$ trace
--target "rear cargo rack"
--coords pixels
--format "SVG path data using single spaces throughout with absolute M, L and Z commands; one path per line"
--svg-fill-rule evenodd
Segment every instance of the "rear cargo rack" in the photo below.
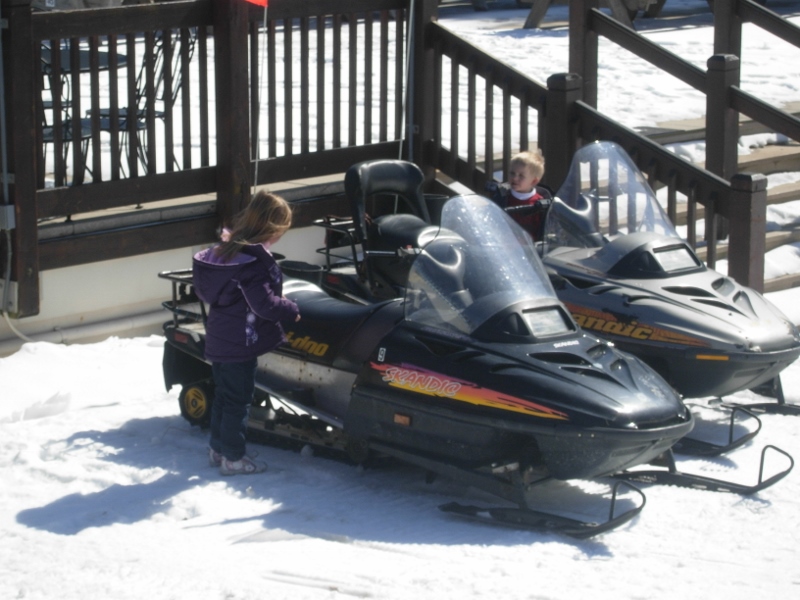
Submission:
M 171 300 L 163 302 L 162 306 L 173 314 L 173 322 L 175 326 L 189 322 L 200 322 L 205 323 L 207 319 L 207 313 L 205 305 L 197 296 L 194 290 L 192 268 L 160 272 L 157 277 L 171 281 L 172 287 L 172 296 Z

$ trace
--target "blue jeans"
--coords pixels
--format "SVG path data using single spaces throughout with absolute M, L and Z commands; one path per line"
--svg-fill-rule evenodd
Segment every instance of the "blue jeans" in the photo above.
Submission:
M 231 461 L 240 460 L 245 454 L 245 437 L 248 414 L 254 396 L 257 359 L 232 363 L 212 363 L 212 370 L 215 386 L 215 396 L 212 408 L 210 427 L 210 445 L 213 450 L 221 454 Z

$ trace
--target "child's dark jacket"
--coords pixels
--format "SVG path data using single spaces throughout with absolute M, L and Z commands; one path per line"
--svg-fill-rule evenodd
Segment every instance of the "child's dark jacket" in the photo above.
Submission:
M 549 189 L 543 186 L 536 186 L 527 199 L 518 199 L 512 193 L 508 184 L 499 184 L 495 182 L 489 182 L 485 187 L 491 199 L 503 209 L 526 206 L 531 206 L 535 210 L 526 212 L 511 213 L 512 218 L 524 228 L 536 242 L 543 239 L 547 211 L 550 205 L 552 193 Z
M 247 245 L 229 261 L 225 262 L 216 255 L 214 248 L 205 249 L 196 254 L 193 261 L 193 280 L 196 294 L 210 306 L 206 328 L 205 357 L 212 362 L 243 362 L 270 351 L 286 341 L 280 321 L 294 321 L 299 312 L 296 303 L 282 297 L 282 275 L 279 267 L 273 256 L 260 245 Z

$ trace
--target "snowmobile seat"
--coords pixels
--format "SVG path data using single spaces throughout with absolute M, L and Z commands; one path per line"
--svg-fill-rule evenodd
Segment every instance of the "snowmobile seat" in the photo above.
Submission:
M 357 242 L 362 244 L 367 249 L 372 249 L 372 235 L 381 235 L 385 232 L 396 235 L 432 223 L 422 189 L 424 181 L 424 175 L 417 165 L 408 161 L 380 159 L 355 164 L 348 169 L 345 175 L 345 191 L 350 203 L 355 230 L 354 234 Z M 406 209 L 418 219 L 410 219 L 408 213 L 399 213 L 394 209 L 391 214 L 384 214 L 376 218 L 377 228 L 370 229 L 367 225 L 369 219 L 366 212 L 367 200 L 386 196 L 389 200 L 386 204 L 395 208 L 396 199 L 402 200 Z M 399 221 L 397 225 L 390 224 L 395 220 Z M 410 236 L 405 235 L 403 242 Z
M 299 305 L 302 319 L 305 323 L 320 323 L 328 332 L 332 329 L 342 334 L 333 336 L 334 338 L 344 337 L 368 317 L 375 309 L 375 305 L 365 305 L 352 303 L 331 297 L 317 285 L 302 281 L 289 281 L 284 284 L 284 295 Z
M 377 218 L 369 227 L 371 238 L 370 250 L 394 251 L 398 249 L 408 247 L 417 248 L 421 247 L 420 238 L 424 236 L 432 237 L 438 227 L 428 224 L 417 216 L 409 214 L 397 214 L 393 215 L 387 215 Z M 433 234 L 429 231 L 433 229 Z
M 325 342 L 336 349 L 339 354 L 338 360 L 355 361 L 359 364 L 367 358 L 361 356 L 373 348 L 377 338 L 371 346 L 367 341 L 386 334 L 404 315 L 401 309 L 386 311 L 392 314 L 381 320 L 382 325 L 377 327 L 369 325 L 365 326 L 364 322 L 387 305 L 400 306 L 401 300 L 391 300 L 375 304 L 361 305 L 337 299 L 330 296 L 317 285 L 299 280 L 287 280 L 284 286 L 284 295 L 299 305 L 301 314 L 301 328 L 311 330 L 325 332 Z
M 413 163 L 401 160 L 378 159 L 355 164 L 349 168 L 345 175 L 345 191 L 350 203 L 356 243 L 360 243 L 365 251 L 365 266 L 371 282 L 381 281 L 386 291 L 379 295 L 393 297 L 405 286 L 408 274 L 409 262 L 402 257 L 391 255 L 402 248 L 418 248 L 420 237 L 432 224 L 422 187 L 424 182 L 423 172 Z M 376 216 L 372 219 L 366 210 L 368 200 Z

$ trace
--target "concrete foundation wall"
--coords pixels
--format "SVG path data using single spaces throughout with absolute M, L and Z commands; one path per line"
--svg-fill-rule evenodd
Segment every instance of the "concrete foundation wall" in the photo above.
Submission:
M 41 307 L 39 315 L 19 320 L 0 318 L 0 357 L 15 353 L 26 341 L 17 333 L 34 341 L 45 341 L 57 343 L 95 342 L 111 336 L 129 337 L 161 333 L 161 326 L 171 315 L 160 304 L 171 297 L 171 284 L 156 275 L 162 271 L 190 268 L 192 255 L 201 248 L 196 247 L 142 255 L 134 257 L 41 272 Z M 314 251 L 323 244 L 324 229 L 311 227 L 288 231 L 273 250 L 293 260 L 321 264 L 321 257 Z

